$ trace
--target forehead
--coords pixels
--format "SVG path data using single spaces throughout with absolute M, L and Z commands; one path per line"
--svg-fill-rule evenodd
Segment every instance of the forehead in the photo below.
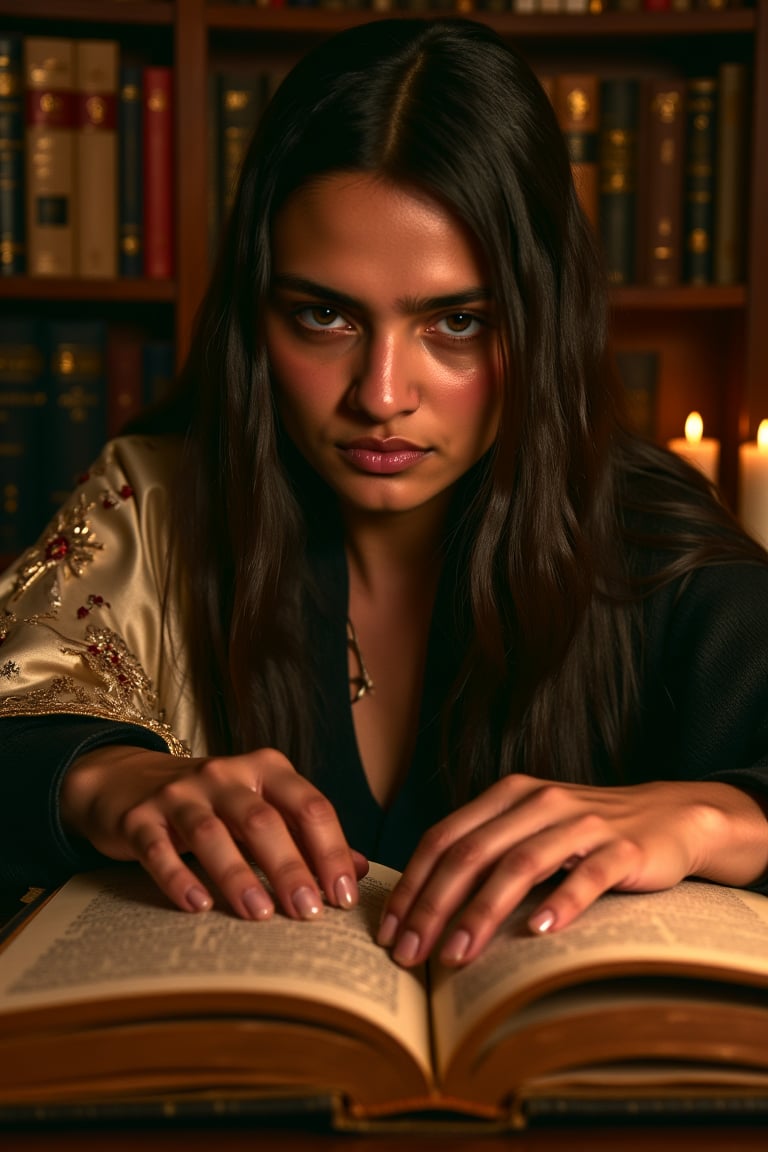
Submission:
M 433 282 L 430 291 L 487 286 L 489 278 L 481 247 L 471 231 L 443 202 L 418 188 L 365 173 L 334 173 L 296 190 L 276 216 L 273 231 L 273 256 L 276 274 L 299 274 L 327 282 L 330 275 L 365 279 L 366 275 L 403 279 L 428 279 Z

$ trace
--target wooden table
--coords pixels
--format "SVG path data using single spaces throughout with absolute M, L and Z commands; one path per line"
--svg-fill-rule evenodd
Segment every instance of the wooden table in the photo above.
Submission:
M 504 1137 L 387 1135 L 366 1137 L 257 1129 L 200 1128 L 161 1133 L 145 1129 L 88 1131 L 76 1130 L 56 1133 L 0 1132 L 0 1149 L 4 1152 L 183 1152 L 330 1152 L 501 1152 L 765 1152 L 768 1147 L 768 1126 L 634 1126 L 628 1124 L 620 1127 L 570 1128 L 518 1132 Z

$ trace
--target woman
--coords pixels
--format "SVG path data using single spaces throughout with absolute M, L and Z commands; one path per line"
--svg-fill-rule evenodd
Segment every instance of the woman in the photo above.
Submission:
M 6 578 L 3 723 L 3 861 L 6 878 L 43 883 L 102 857 L 139 860 L 179 908 L 210 907 L 214 888 L 241 917 L 316 916 L 326 901 L 353 905 L 367 856 L 405 870 L 384 915 L 378 940 L 404 965 L 419 963 L 433 950 L 454 965 L 473 960 L 508 913 L 543 879 L 557 878 L 529 920 L 537 932 L 563 928 L 606 889 L 661 889 L 688 875 L 754 886 L 768 869 L 768 574 L 765 553 L 744 536 L 697 473 L 626 431 L 606 349 L 606 299 L 600 266 L 573 188 L 567 155 L 551 108 L 529 69 L 489 30 L 472 22 L 392 20 L 344 32 L 316 49 L 288 77 L 267 112 L 244 164 L 235 206 L 185 369 L 170 401 L 110 446 L 41 541 Z M 264 869 L 273 893 L 255 877 L 250 861 Z

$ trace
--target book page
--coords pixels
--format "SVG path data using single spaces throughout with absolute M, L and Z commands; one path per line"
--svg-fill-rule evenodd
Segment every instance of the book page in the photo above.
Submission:
M 544 990 L 568 984 L 581 975 L 587 977 L 613 971 L 617 976 L 643 972 L 688 972 L 695 965 L 704 977 L 717 970 L 768 985 L 768 897 L 712 884 L 686 881 L 667 891 L 652 893 L 608 893 L 566 929 L 548 936 L 533 935 L 526 926 L 527 915 L 543 900 L 541 892 L 529 898 L 512 914 L 483 954 L 462 970 L 433 969 L 433 1009 L 438 1071 L 443 1074 L 449 1059 L 474 1028 L 503 1002 L 508 1012 Z
M 268 921 L 247 922 L 219 907 L 200 914 L 184 913 L 172 907 L 140 868 L 125 867 L 84 874 L 71 879 L 0 952 L 0 1031 L 13 1028 L 13 1012 L 56 1004 L 85 1004 L 137 996 L 240 992 L 290 996 L 354 1013 L 387 1030 L 427 1068 L 430 1062 L 430 1045 L 423 972 L 408 972 L 395 965 L 374 939 L 383 903 L 399 874 L 375 864 L 361 882 L 359 907 L 347 911 L 326 906 L 317 921 L 294 921 L 278 913 Z

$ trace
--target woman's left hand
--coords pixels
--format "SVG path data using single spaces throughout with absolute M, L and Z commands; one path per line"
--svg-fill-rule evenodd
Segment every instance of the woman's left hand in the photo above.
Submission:
M 565 927 L 607 890 L 652 891 L 670 887 L 688 875 L 737 886 L 753 883 L 768 869 L 768 823 L 762 806 L 742 789 L 716 782 L 656 782 L 624 787 L 603 787 L 559 783 L 511 774 L 426 832 L 388 901 L 377 938 L 380 944 L 391 949 L 395 960 L 408 967 L 424 961 L 440 943 L 439 958 L 447 964 L 461 965 L 477 957 L 500 925 L 537 884 L 562 871 L 564 875 L 528 919 L 531 930 L 544 933 Z M 446 940 L 442 934 L 456 916 Z

